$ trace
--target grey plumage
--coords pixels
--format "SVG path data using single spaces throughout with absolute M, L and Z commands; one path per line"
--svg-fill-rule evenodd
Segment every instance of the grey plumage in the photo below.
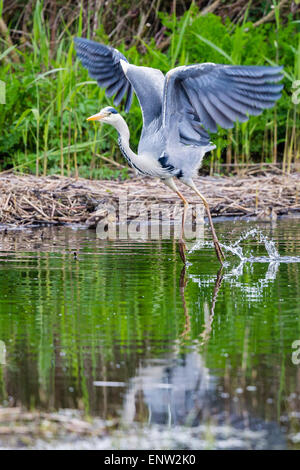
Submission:
M 99 113 L 89 117 L 88 120 L 98 120 L 110 124 L 116 128 L 119 134 L 118 142 L 121 150 L 128 163 L 143 175 L 161 178 L 183 201 L 184 206 L 180 244 L 181 257 L 185 263 L 184 225 L 188 202 L 180 192 L 174 181 L 174 176 L 194 190 L 201 199 L 206 208 L 217 256 L 222 265 L 225 257 L 215 231 L 207 201 L 194 184 L 193 179 L 199 168 L 205 153 L 215 147 L 210 141 L 209 131 L 216 132 L 218 125 L 226 129 L 233 127 L 235 121 L 247 122 L 249 115 L 259 115 L 264 109 L 272 107 L 281 95 L 282 85 L 275 84 L 282 79 L 282 67 L 234 66 L 209 63 L 178 67 L 168 72 L 165 78 L 162 72 L 156 69 L 131 65 L 121 53 L 115 49 L 86 39 L 76 38 L 75 43 L 78 57 L 91 76 L 96 79 L 99 86 L 106 88 L 106 95 L 110 97 L 115 95 L 114 102 L 118 106 L 126 94 L 125 111 L 129 111 L 131 105 L 133 88 L 139 101 L 143 117 L 143 128 L 138 148 L 138 155 L 131 150 L 129 143 L 130 133 L 126 123 L 120 114 L 110 107 L 103 108 Z
M 159 163 L 162 171 L 155 170 L 151 176 L 157 176 L 163 179 L 176 176 L 187 182 L 194 176 L 201 164 L 204 154 L 215 147 L 210 141 L 209 132 L 217 132 L 217 126 L 227 129 L 232 127 L 236 121 L 244 122 L 248 120 L 250 115 L 259 115 L 264 109 L 272 107 L 281 95 L 282 85 L 277 83 L 283 78 L 282 67 L 256 66 L 237 66 L 208 63 L 177 67 L 164 75 L 160 70 L 132 65 L 127 60 L 120 52 L 113 48 L 86 39 L 76 38 L 75 43 L 77 54 L 83 66 L 87 68 L 90 76 L 96 79 L 99 86 L 106 88 L 107 97 L 115 95 L 114 102 L 118 106 L 126 94 L 125 111 L 129 111 L 134 90 L 141 106 L 143 117 L 143 128 L 138 150 L 139 156 L 148 155 Z
M 116 94 L 114 102 L 118 106 L 126 93 L 126 97 L 125 109 L 127 113 L 131 107 L 132 97 L 132 87 L 130 83 L 124 75 L 120 62 L 121 59 L 127 62 L 127 59 L 118 51 L 112 47 L 103 45 L 83 38 L 74 38 L 78 58 L 81 60 L 83 66 L 88 69 L 90 76 L 96 79 L 99 86 L 106 88 L 106 95 L 110 97 Z

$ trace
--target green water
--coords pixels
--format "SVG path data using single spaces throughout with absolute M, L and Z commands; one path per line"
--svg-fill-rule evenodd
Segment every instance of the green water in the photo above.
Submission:
M 238 435 L 243 442 L 249 438 L 240 437 L 245 430 L 254 432 L 251 448 L 300 448 L 300 366 L 292 362 L 292 343 L 300 338 L 300 263 L 294 258 L 289 262 L 259 262 L 239 264 L 240 258 L 228 255 L 227 264 L 221 273 L 214 251 L 207 242 L 188 256 L 189 264 L 184 273 L 175 240 L 109 242 L 97 239 L 95 231 L 63 227 L 0 232 L 0 338 L 2 350 L 0 357 L 0 402 L 2 406 L 22 406 L 29 409 L 55 410 L 68 408 L 84 410 L 86 414 L 106 419 L 116 418 L 119 423 L 140 424 L 146 429 L 157 426 L 161 433 L 183 426 L 187 433 L 209 423 L 213 448 L 224 426 L 229 426 L 228 436 Z M 281 220 L 274 224 L 242 221 L 220 222 L 215 226 L 222 242 L 230 245 L 246 231 L 256 227 L 266 236 L 274 241 L 280 255 L 295 257 L 300 254 L 300 220 Z M 245 255 L 266 256 L 265 246 L 254 237 L 241 243 Z M 205 229 L 205 240 L 210 240 L 210 233 Z M 244 446 L 232 443 L 229 448 Z

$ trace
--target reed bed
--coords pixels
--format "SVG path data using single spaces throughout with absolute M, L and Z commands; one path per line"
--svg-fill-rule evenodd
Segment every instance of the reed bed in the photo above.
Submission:
M 127 217 L 129 221 L 139 216 L 146 218 L 152 204 L 175 206 L 181 208 L 179 199 L 161 181 L 138 178 L 122 181 L 93 181 L 81 178 L 77 180 L 72 178 L 54 176 L 38 178 L 32 175 L 23 175 L 12 174 L 0 176 L 0 225 L 5 226 L 11 225 L 18 226 L 81 224 L 94 228 L 98 222 L 109 216 L 113 208 L 118 217 L 118 205 L 120 200 L 127 200 L 128 205 L 133 202 L 137 204 L 139 208 L 138 213 Z M 278 216 L 300 212 L 300 174 L 295 172 L 289 175 L 283 175 L 279 169 L 274 173 L 267 173 L 258 168 L 256 174 L 232 177 L 199 177 L 195 182 L 209 202 L 213 216 L 239 216 L 254 217 L 264 220 L 274 220 Z M 199 199 L 189 188 L 182 186 L 181 188 L 191 204 L 199 203 Z

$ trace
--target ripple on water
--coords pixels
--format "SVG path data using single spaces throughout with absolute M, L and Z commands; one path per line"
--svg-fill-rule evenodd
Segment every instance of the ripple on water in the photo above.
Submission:
M 93 230 L 49 229 L 0 233 L 0 370 L 1 374 L 0 401 L 30 409 L 69 409 L 82 410 L 104 420 L 114 418 L 118 424 L 116 434 L 106 441 L 111 445 L 118 440 L 120 447 L 129 445 L 129 440 L 137 448 L 151 446 L 186 447 L 244 448 L 248 445 L 252 448 L 296 447 L 300 428 L 294 417 L 300 405 L 298 367 L 292 362 L 293 342 L 300 339 L 299 261 L 300 221 L 278 222 L 274 225 L 261 223 L 221 222 L 215 226 L 228 256 L 224 268 L 220 272 L 208 229 L 204 233 L 204 239 L 195 243 L 188 256 L 188 263 L 184 271 L 174 240 L 134 241 L 106 241 L 97 239 Z

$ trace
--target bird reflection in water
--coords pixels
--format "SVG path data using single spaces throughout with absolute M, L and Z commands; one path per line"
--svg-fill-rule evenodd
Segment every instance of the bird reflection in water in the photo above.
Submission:
M 149 408 L 149 421 L 156 423 L 163 423 L 168 415 L 167 422 L 172 423 L 191 424 L 194 420 L 195 411 L 192 397 L 187 411 L 184 398 L 186 394 L 195 393 L 200 394 L 203 404 L 212 390 L 215 379 L 211 377 L 209 371 L 204 365 L 201 355 L 195 350 L 187 354 L 178 355 L 178 349 L 184 339 L 188 339 L 191 328 L 191 321 L 185 296 L 185 291 L 188 281 L 186 273 L 187 266 L 183 266 L 179 279 L 179 287 L 185 319 L 184 328 L 179 341 L 175 342 L 174 355 L 166 359 L 152 360 L 150 364 L 140 368 L 136 376 L 131 379 L 129 388 L 125 397 L 123 412 L 123 421 L 127 424 L 134 421 L 136 411 L 135 402 L 137 396 L 141 391 Z M 209 340 L 214 315 L 214 311 L 219 291 L 221 287 L 223 276 L 223 267 L 221 267 L 216 276 L 212 299 L 209 310 L 205 316 L 204 328 L 197 342 L 197 347 L 202 346 Z
M 210 309 L 205 309 L 204 325 L 204 329 L 200 336 L 203 340 L 199 342 L 201 346 L 208 340 L 211 331 L 214 314 L 215 305 L 222 282 L 223 278 L 223 267 L 222 265 L 218 272 L 216 277 L 212 300 L 211 304 Z M 185 290 L 188 280 L 186 276 L 186 265 L 184 265 L 181 271 L 179 282 L 180 291 L 180 295 L 182 300 L 182 304 L 185 317 L 185 323 L 184 330 L 181 336 L 186 338 L 190 332 L 191 328 L 190 316 L 188 312 L 188 309 L 185 298 Z
M 206 439 L 209 432 L 216 448 L 222 448 L 226 440 L 227 448 L 231 448 L 274 449 L 281 449 L 286 447 L 286 443 L 279 426 L 276 422 L 265 421 L 256 410 L 252 408 L 246 394 L 240 397 L 243 401 L 242 409 L 230 387 L 231 379 L 226 386 L 226 373 L 220 376 L 215 375 L 206 365 L 205 356 L 205 350 L 211 335 L 217 301 L 224 279 L 230 280 L 235 279 L 235 284 L 243 269 L 246 261 L 242 261 L 237 267 L 226 273 L 222 266 L 214 278 L 210 277 L 210 282 L 213 287 L 211 303 L 207 308 L 204 304 L 204 319 L 202 332 L 191 344 L 187 341 L 190 337 L 191 331 L 191 320 L 185 295 L 186 288 L 189 280 L 201 284 L 202 277 L 188 273 L 189 266 L 182 267 L 179 279 L 179 286 L 185 320 L 183 331 L 179 339 L 175 341 L 172 353 L 167 357 L 145 361 L 138 369 L 135 376 L 131 379 L 125 396 L 122 416 L 123 422 L 127 425 L 134 422 L 137 418 L 136 413 L 137 402 L 140 409 L 141 401 L 148 412 L 148 424 L 157 425 L 167 425 L 170 432 L 180 433 L 180 426 L 189 427 L 194 430 L 201 447 L 201 441 Z M 257 287 L 261 290 L 267 285 L 275 280 L 278 270 L 279 262 L 271 261 L 264 278 L 259 280 Z M 240 283 L 242 289 L 247 287 Z M 242 390 L 246 390 L 246 382 Z M 256 392 L 252 392 L 252 397 Z

